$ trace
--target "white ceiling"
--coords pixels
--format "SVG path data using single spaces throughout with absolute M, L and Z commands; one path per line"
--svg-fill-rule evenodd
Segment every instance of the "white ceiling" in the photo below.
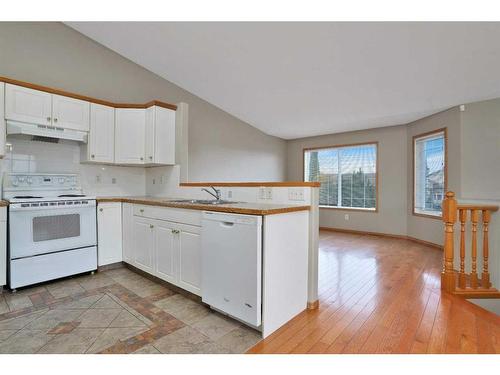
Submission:
M 266 133 L 286 139 L 393 125 L 406 123 L 458 104 L 500 97 L 500 23 L 206 23 L 136 22 L 69 22 L 68 25 L 127 58 L 245 121 Z

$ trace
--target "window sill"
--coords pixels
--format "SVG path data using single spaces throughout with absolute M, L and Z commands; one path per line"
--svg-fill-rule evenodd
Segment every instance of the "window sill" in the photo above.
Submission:
M 327 206 L 323 205 L 319 205 L 319 208 L 322 209 L 327 209 L 345 211 L 355 211 L 360 212 L 377 213 L 378 211 L 378 209 L 377 208 L 373 209 L 367 208 L 363 208 L 345 207 Z
M 428 218 L 442 220 L 442 215 L 443 214 L 435 215 L 429 213 L 421 212 L 417 212 L 413 211 L 413 216 Z

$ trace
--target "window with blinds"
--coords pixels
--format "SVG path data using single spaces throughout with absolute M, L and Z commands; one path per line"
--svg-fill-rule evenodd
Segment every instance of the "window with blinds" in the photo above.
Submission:
M 321 182 L 319 202 L 320 206 L 331 207 L 376 210 L 377 204 L 376 200 L 377 194 L 377 143 L 306 150 L 304 150 L 304 181 Z
M 442 213 L 442 201 L 444 197 L 446 186 L 446 174 L 445 157 L 446 137 L 445 130 L 438 130 L 438 131 L 419 136 L 414 137 L 414 213 L 440 217 Z

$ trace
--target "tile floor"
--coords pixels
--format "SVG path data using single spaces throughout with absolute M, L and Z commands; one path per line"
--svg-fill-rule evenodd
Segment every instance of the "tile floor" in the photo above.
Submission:
M 149 354 L 172 353 L 244 353 L 261 339 L 258 332 L 211 310 L 204 305 L 123 267 L 91 275 L 79 276 L 20 290 L 13 294 L 9 290 L 0 295 L 0 353 L 126 353 Z

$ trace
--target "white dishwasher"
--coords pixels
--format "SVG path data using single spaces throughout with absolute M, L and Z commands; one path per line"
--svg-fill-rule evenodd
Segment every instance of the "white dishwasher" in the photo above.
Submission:
M 202 300 L 214 308 L 256 327 L 261 324 L 262 250 L 262 216 L 204 212 L 202 223 Z

